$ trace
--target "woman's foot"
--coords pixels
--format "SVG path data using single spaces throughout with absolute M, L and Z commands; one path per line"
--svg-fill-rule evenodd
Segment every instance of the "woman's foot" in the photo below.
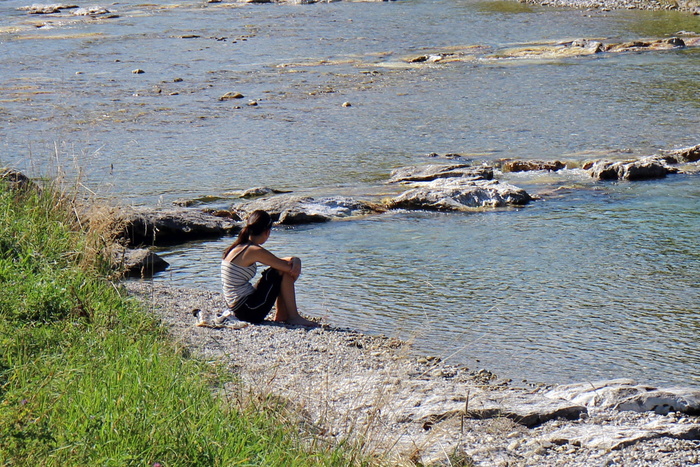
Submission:
M 302 317 L 301 316 L 297 316 L 297 317 L 287 319 L 284 323 L 291 325 L 299 325 L 309 327 L 321 327 L 320 323 L 318 323 Z

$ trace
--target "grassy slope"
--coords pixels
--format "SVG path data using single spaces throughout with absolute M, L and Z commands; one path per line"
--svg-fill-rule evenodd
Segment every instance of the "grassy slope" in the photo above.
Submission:
M 301 434 L 295 415 L 276 399 L 252 396 L 215 398 L 212 391 L 223 384 L 226 373 L 211 365 L 187 357 L 187 351 L 170 342 L 165 331 L 132 300 L 105 279 L 98 262 L 84 254 L 94 242 L 90 235 L 77 230 L 69 209 L 50 195 L 30 192 L 20 195 L 9 191 L 0 180 L 0 374 L 0 465 L 259 465 L 274 466 L 347 465 L 359 463 L 352 455 Z

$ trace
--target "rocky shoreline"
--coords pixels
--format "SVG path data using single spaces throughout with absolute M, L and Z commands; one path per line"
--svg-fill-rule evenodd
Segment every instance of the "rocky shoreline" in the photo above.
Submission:
M 116 240 L 108 247 L 115 274 L 136 277 L 149 277 L 168 268 L 169 263 L 153 252 L 151 248 L 185 243 L 191 241 L 235 235 L 240 231 L 242 221 L 252 212 L 259 209 L 267 211 L 275 222 L 281 225 L 313 224 L 382 214 L 390 210 L 460 212 L 499 209 L 516 209 L 553 194 L 540 188 L 538 194 L 531 194 L 503 178 L 512 172 L 540 172 L 555 173 L 566 169 L 578 171 L 594 181 L 625 181 L 634 182 L 663 178 L 675 174 L 700 174 L 700 144 L 679 149 L 665 150 L 653 155 L 635 158 L 608 158 L 583 161 L 554 161 L 503 159 L 490 163 L 474 161 L 457 154 L 429 154 L 432 163 L 396 168 L 383 185 L 394 187 L 382 191 L 381 198 L 368 192 L 359 199 L 339 195 L 316 198 L 267 187 L 257 187 L 239 192 L 175 202 L 176 207 L 168 209 L 154 208 L 115 208 L 108 206 L 87 206 L 81 215 L 88 223 L 109 224 L 107 228 Z M 13 169 L 0 168 L 0 178 L 19 188 L 38 185 L 23 174 Z M 213 202 L 231 202 L 226 208 L 194 207 Z M 554 191 L 567 188 L 559 185 Z
M 651 10 L 655 11 L 664 10 L 673 10 L 689 12 L 696 14 L 700 14 L 700 2 L 696 0 L 517 0 L 521 3 L 534 4 L 544 6 L 561 7 L 581 9 L 607 11 L 621 9 L 630 9 Z
M 700 465 L 700 390 L 691 388 L 656 389 L 626 379 L 552 387 L 500 379 L 485 369 L 470 369 L 449 364 L 437 357 L 416 355 L 406 341 L 325 326 L 316 330 L 270 323 L 253 327 L 239 322 L 220 329 L 199 326 L 192 310 L 199 309 L 206 315 L 221 309 L 222 299 L 216 292 L 176 288 L 148 281 L 129 281 L 124 284 L 129 293 L 141 298 L 164 323 L 175 338 L 202 358 L 222 363 L 239 376 L 246 389 L 287 399 L 305 417 L 308 430 L 323 438 L 339 441 L 348 439 L 390 465 L 579 466 L 604 465 L 665 466 Z M 239 391 L 230 385 L 226 390 Z
M 564 7 L 582 9 L 599 9 L 603 10 L 624 9 L 657 10 L 672 10 L 687 11 L 697 13 L 700 9 L 700 3 L 696 0 L 517 0 L 521 3 L 535 4 L 545 6 Z M 99 6 L 94 6 L 86 8 L 80 8 L 76 5 L 70 4 L 32 4 L 18 9 L 34 15 L 45 15 L 54 14 L 64 11 L 70 11 L 72 16 L 85 16 L 105 18 L 118 18 L 118 16 L 106 8 Z M 334 0 L 238 0 L 230 3 L 283 3 L 302 4 L 325 3 Z M 221 3 L 223 0 L 206 0 L 207 4 Z M 364 0 L 368 1 L 387 1 L 385 0 Z M 233 94 L 231 98 L 237 98 Z
M 117 241 L 112 253 L 114 263 L 129 276 L 146 277 L 169 268 L 168 263 L 148 249 L 157 246 L 181 244 L 189 241 L 235 235 L 240 230 L 241 220 L 257 209 L 266 210 L 279 225 L 291 225 L 320 223 L 381 214 L 391 210 L 421 210 L 451 212 L 477 211 L 497 209 L 516 209 L 549 195 L 546 190 L 532 195 L 523 189 L 508 182 L 507 174 L 519 172 L 558 172 L 566 169 L 576 170 L 593 181 L 627 181 L 632 182 L 662 178 L 678 173 L 697 174 L 700 169 L 700 144 L 692 147 L 662 151 L 657 154 L 638 158 L 610 158 L 585 161 L 553 161 L 502 159 L 490 164 L 471 160 L 458 154 L 430 154 L 431 163 L 394 169 L 384 183 L 381 198 L 368 192 L 362 199 L 336 195 L 317 198 L 278 190 L 268 187 L 257 187 L 224 196 L 209 196 L 201 200 L 178 200 L 172 209 L 122 208 L 109 213 L 114 219 Z M 231 202 L 226 208 L 196 207 L 211 202 Z M 24 175 L 12 171 L 0 171 L 0 179 Z

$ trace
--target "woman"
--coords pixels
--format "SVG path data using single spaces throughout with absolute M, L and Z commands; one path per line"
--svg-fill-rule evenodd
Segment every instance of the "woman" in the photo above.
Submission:
M 276 303 L 275 321 L 295 325 L 318 326 L 318 324 L 300 316 L 297 309 L 294 284 L 301 272 L 301 262 L 299 258 L 291 257 L 280 259 L 262 247 L 271 234 L 272 220 L 268 213 L 258 209 L 248 217 L 246 224 L 233 244 L 225 250 L 221 265 L 221 270 L 224 298 L 229 309 L 214 320 L 216 324 L 222 324 L 232 313 L 240 320 L 258 324 L 262 322 Z M 262 274 L 261 278 L 254 287 L 250 282 L 257 272 L 257 262 L 269 266 Z

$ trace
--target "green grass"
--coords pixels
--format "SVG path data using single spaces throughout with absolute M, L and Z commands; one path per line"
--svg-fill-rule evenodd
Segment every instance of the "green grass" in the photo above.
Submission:
M 342 446 L 334 446 L 303 431 L 301 420 L 285 402 L 270 396 L 247 394 L 224 369 L 189 357 L 187 350 L 173 343 L 163 328 L 117 286 L 106 279 L 108 271 L 98 253 L 102 239 L 98 233 L 79 230 L 72 204 L 50 190 L 13 192 L 0 180 L 0 465 L 113 466 L 234 466 L 275 466 L 358 465 L 367 463 Z

